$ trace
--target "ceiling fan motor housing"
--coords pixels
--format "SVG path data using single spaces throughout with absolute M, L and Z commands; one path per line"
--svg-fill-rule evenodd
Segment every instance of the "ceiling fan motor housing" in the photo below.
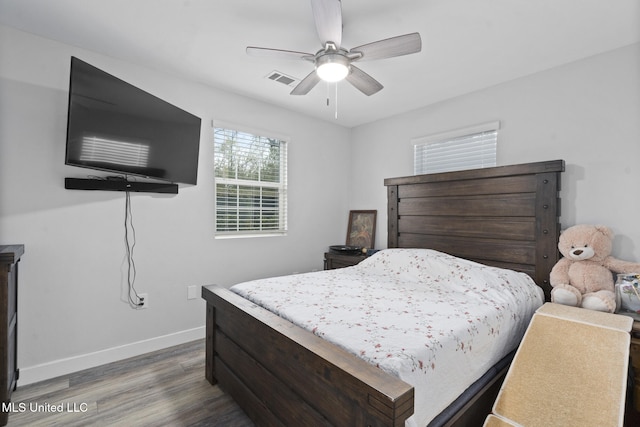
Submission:
M 322 80 L 330 82 L 336 82 L 344 79 L 350 72 L 350 59 L 347 55 L 347 51 L 343 49 L 336 49 L 327 42 L 327 48 L 318 52 L 316 55 L 315 62 L 316 71 L 318 75 Z

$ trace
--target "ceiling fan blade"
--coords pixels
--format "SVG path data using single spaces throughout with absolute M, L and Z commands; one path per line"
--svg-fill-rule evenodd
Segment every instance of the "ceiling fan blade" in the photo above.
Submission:
M 372 95 L 383 89 L 383 85 L 366 73 L 360 69 L 352 65 L 350 65 L 351 70 L 350 74 L 346 78 L 346 80 L 363 93 L 368 96 Z
M 323 46 L 328 42 L 333 42 L 338 49 L 341 45 L 342 33 L 342 23 L 341 0 L 311 0 L 312 9 L 318 35 Z
M 421 51 L 422 44 L 420 35 L 417 32 L 381 40 L 360 46 L 351 49 L 349 54 L 360 53 L 363 57 L 353 59 L 359 61 L 382 59 L 416 53 Z
M 250 46 L 246 48 L 246 52 L 248 55 L 260 57 L 265 57 L 281 59 L 296 60 L 302 59 L 312 61 L 314 60 L 314 55 L 309 53 L 285 50 L 266 48 Z
M 292 95 L 305 95 L 317 85 L 321 80 L 318 76 L 315 70 L 314 70 L 303 79 L 290 93 Z

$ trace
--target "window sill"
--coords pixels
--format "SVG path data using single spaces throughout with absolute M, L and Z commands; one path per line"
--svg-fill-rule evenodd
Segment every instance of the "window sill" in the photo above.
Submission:
M 238 233 L 232 232 L 230 233 L 220 233 L 214 235 L 214 239 L 229 239 L 250 238 L 273 237 L 280 237 L 288 235 L 286 232 L 279 232 L 257 233 Z

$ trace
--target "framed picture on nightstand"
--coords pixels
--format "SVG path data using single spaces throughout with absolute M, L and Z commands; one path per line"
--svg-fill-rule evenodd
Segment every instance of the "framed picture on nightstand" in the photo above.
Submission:
M 347 246 L 354 246 L 366 248 L 373 248 L 375 243 L 375 235 L 377 210 L 350 210 L 346 243 Z

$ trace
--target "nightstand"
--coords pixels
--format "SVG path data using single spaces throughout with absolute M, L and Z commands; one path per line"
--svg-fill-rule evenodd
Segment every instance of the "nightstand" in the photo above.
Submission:
M 356 265 L 368 257 L 365 255 L 353 255 L 339 254 L 331 252 L 324 252 L 324 269 L 327 270 L 347 267 Z
M 631 333 L 630 355 L 631 359 L 631 364 L 633 368 L 634 375 L 633 406 L 636 411 L 640 411 L 640 321 L 634 320 Z

